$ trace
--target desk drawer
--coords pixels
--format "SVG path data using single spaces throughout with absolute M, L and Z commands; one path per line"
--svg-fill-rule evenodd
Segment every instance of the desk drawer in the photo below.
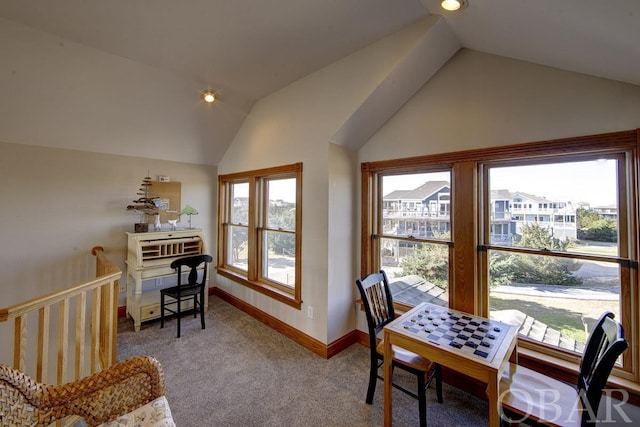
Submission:
M 150 305 L 142 306 L 140 309 L 141 314 L 140 312 L 141 321 L 144 321 L 152 319 L 159 318 L 160 316 L 160 304 L 152 304 Z

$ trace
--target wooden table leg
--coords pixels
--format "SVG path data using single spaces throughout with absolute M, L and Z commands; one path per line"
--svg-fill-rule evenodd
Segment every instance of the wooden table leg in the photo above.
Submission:
M 498 398 L 498 391 L 499 379 L 497 376 L 492 378 L 488 382 L 486 392 L 488 400 L 489 424 L 490 427 L 500 427 L 500 408 Z
M 384 399 L 383 403 L 384 425 L 386 427 L 391 427 L 392 423 L 392 350 L 391 344 L 389 339 L 389 335 L 385 330 L 384 335 L 384 343 L 385 341 L 384 350 Z

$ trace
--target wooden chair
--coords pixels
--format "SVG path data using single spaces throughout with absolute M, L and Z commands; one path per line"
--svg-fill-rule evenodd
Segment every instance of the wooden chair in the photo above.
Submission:
M 181 334 L 181 318 L 184 311 L 182 308 L 182 302 L 189 300 L 193 300 L 193 311 L 194 319 L 200 312 L 201 324 L 202 329 L 205 329 L 204 308 L 204 304 L 208 263 L 212 262 L 212 258 L 210 255 L 203 254 L 184 257 L 175 260 L 170 264 L 170 268 L 177 269 L 177 286 L 161 289 L 161 328 L 164 328 L 165 314 L 166 310 L 177 317 L 177 337 L 179 338 Z M 184 266 L 189 268 L 187 283 L 182 283 L 182 270 Z M 198 282 L 198 268 L 204 263 L 200 280 Z M 167 301 L 167 297 L 172 299 Z
M 364 307 L 368 325 L 370 348 L 370 369 L 369 382 L 366 400 L 366 404 L 372 404 L 376 386 L 377 379 L 384 379 L 378 373 L 379 368 L 384 364 L 384 341 L 378 339 L 378 335 L 386 324 L 395 319 L 395 315 L 392 297 L 387 276 L 383 270 L 378 273 L 369 274 L 365 278 L 356 280 L 356 284 L 360 293 Z M 392 366 L 400 368 L 416 376 L 417 380 L 417 394 L 395 383 L 391 384 L 396 388 L 418 400 L 419 406 L 420 426 L 426 426 L 426 390 L 435 377 L 437 399 L 439 403 L 443 403 L 442 391 L 441 366 L 416 354 L 398 347 L 392 346 L 393 356 Z
M 5 365 L 0 365 L 0 426 L 45 426 L 69 416 L 80 416 L 90 427 L 111 421 L 165 395 L 164 375 L 161 365 L 156 359 L 148 356 L 139 356 L 118 363 L 107 369 L 79 380 L 62 385 L 50 385 L 38 383 L 22 372 Z
M 582 358 L 576 387 L 567 384 L 519 365 L 511 364 L 505 369 L 500 384 L 503 426 L 521 422 L 534 425 L 569 426 L 584 426 L 595 425 L 603 389 L 618 358 L 628 347 L 622 326 L 614 320 L 614 313 L 604 312 L 589 335 Z

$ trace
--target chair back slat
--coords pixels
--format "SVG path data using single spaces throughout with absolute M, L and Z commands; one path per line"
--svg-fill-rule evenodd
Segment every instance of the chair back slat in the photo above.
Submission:
M 375 337 L 382 329 L 387 324 L 395 318 L 395 314 L 393 306 L 393 302 L 387 276 L 382 269 L 380 272 L 367 275 L 365 278 L 356 280 L 356 284 L 360 292 L 364 307 L 369 330 L 369 335 Z
M 380 282 L 375 284 L 366 290 L 374 321 L 376 324 L 380 323 L 384 321 L 388 318 L 388 313 L 385 304 L 385 299 L 383 294 L 382 283 Z
M 206 282 L 208 266 L 208 263 L 212 262 L 212 257 L 206 253 L 201 255 L 180 258 L 175 260 L 170 264 L 170 268 L 177 269 L 177 274 L 178 286 L 198 286 L 202 285 Z M 188 274 L 187 283 L 182 283 L 182 267 L 187 267 L 190 269 Z M 203 274 L 200 282 L 198 282 L 198 268 L 203 262 L 204 264 Z

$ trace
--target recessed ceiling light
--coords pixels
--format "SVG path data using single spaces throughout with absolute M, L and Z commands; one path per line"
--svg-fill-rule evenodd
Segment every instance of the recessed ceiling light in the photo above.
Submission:
M 466 0 L 442 0 L 441 3 L 441 7 L 446 10 L 449 11 L 456 11 L 461 9 L 466 6 Z
M 202 100 L 208 103 L 212 103 L 216 100 L 217 96 L 216 92 L 210 89 L 207 89 L 201 93 Z

